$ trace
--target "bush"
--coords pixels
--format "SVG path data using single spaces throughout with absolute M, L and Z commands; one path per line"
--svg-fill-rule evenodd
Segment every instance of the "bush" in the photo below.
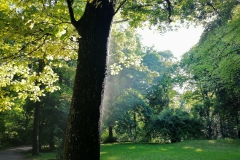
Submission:
M 167 109 L 163 111 L 162 111 L 158 117 L 153 120 L 152 129 L 151 133 L 153 134 L 154 132 L 155 137 L 157 137 L 161 138 L 165 140 L 169 140 L 172 142 L 170 143 L 179 142 L 185 139 L 196 139 L 200 138 L 203 134 L 201 130 L 203 125 L 196 119 L 191 118 L 189 114 L 189 113 L 186 112 L 179 109 L 174 110 L 172 109 Z
M 111 143 L 118 142 L 117 137 L 108 137 L 102 142 L 105 143 Z

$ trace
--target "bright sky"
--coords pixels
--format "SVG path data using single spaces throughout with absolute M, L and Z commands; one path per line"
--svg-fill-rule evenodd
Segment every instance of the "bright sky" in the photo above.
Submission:
M 181 28 L 177 31 L 172 32 L 168 32 L 163 35 L 161 35 L 156 31 L 152 31 L 148 29 L 140 30 L 139 28 L 139 32 L 142 36 L 142 41 L 143 45 L 149 46 L 153 46 L 154 45 L 156 49 L 160 51 L 163 50 L 171 50 L 175 57 L 177 57 L 179 60 L 181 56 L 182 55 L 186 52 L 194 45 L 198 42 L 203 31 L 203 28 L 199 26 L 200 27 L 189 27 L 188 29 L 184 28 Z

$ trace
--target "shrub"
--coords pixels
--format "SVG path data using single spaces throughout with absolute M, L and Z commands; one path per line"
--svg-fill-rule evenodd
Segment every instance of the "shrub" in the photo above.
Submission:
M 170 143 L 179 142 L 185 139 L 197 139 L 201 137 L 202 136 L 202 132 L 201 130 L 203 125 L 196 119 L 190 117 L 189 113 L 186 112 L 179 109 L 174 110 L 172 109 L 165 109 L 160 113 L 158 117 L 153 120 L 152 133 L 155 137 L 157 137 L 161 138 L 165 140 L 169 140 L 172 142 Z
M 117 138 L 118 137 L 108 137 L 102 142 L 105 143 L 113 143 L 118 141 Z

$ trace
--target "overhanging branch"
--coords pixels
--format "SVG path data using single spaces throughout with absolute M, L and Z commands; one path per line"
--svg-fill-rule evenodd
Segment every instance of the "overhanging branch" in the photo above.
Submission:
M 119 23 L 126 22 L 130 19 L 125 19 L 121 20 L 115 21 L 112 23 Z
M 17 58 L 24 56 L 28 56 L 30 55 L 41 48 L 45 43 L 45 42 L 47 39 L 47 38 L 50 34 L 47 33 L 43 35 L 39 38 L 33 41 L 31 41 L 22 46 L 22 47 L 18 52 L 8 56 L 0 58 L 0 60 L 5 60 L 10 61 Z M 31 51 L 26 54 L 22 55 L 21 53 L 19 56 L 19 53 L 23 52 L 26 48 L 26 47 L 35 42 L 42 40 L 43 38 L 43 42 L 40 44 L 35 48 Z
M 170 0 L 165 0 L 167 3 L 168 17 L 169 23 L 172 22 L 171 18 L 172 12 L 172 8 Z
M 208 2 L 207 5 L 213 8 L 214 11 L 221 17 L 220 13 L 219 13 L 215 7 L 214 7 L 212 3 Z
M 120 4 L 114 13 L 114 15 L 119 11 L 121 7 L 125 4 L 127 0 L 124 0 L 124 1 L 120 3 Z
M 68 10 L 69 8 L 70 19 L 73 26 L 76 27 L 76 24 L 77 22 L 74 17 L 74 13 L 73 10 L 72 5 L 74 1 L 75 0 L 67 0 Z

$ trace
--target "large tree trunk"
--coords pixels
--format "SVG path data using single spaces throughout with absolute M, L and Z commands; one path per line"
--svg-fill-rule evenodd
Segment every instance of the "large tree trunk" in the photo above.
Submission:
M 75 25 L 81 37 L 79 41 L 78 61 L 74 86 L 72 101 L 70 109 L 65 141 L 64 150 L 64 160 L 95 160 L 100 159 L 100 137 L 99 137 L 101 106 L 103 84 L 105 76 L 106 60 L 107 56 L 108 40 L 109 35 L 114 12 L 114 6 L 112 2 L 107 0 L 99 0 L 98 2 L 94 1 L 91 3 L 88 2 L 84 14 L 78 22 Z M 99 2 L 99 5 L 95 4 Z

